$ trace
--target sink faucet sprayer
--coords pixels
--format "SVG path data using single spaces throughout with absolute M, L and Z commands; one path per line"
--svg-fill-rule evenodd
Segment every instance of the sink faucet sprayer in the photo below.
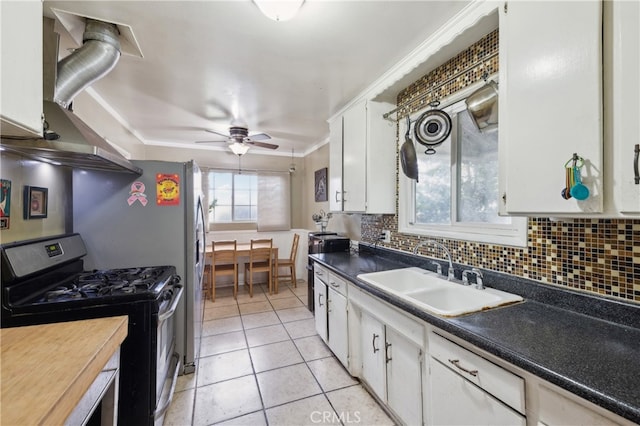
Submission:
M 413 254 L 416 255 L 420 247 L 430 244 L 440 248 L 443 250 L 447 257 L 448 263 L 449 264 L 448 271 L 447 280 L 451 280 L 455 278 L 453 265 L 452 262 L 452 258 L 450 253 L 446 246 L 434 240 L 425 240 L 420 242 L 415 246 L 413 250 Z

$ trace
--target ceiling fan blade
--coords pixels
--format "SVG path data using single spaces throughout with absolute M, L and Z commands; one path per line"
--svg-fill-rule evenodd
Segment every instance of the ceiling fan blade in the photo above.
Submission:
M 246 141 L 245 143 L 253 146 L 271 149 L 276 149 L 280 146 L 274 144 L 262 142 L 252 141 Z
M 257 133 L 259 134 L 254 134 L 249 136 L 250 139 L 254 141 L 259 141 L 270 140 L 271 138 L 271 136 L 265 133 Z
M 222 133 L 219 132 L 214 130 L 204 129 L 208 132 L 213 133 L 220 136 L 227 138 L 231 137 L 229 136 L 231 135 Z

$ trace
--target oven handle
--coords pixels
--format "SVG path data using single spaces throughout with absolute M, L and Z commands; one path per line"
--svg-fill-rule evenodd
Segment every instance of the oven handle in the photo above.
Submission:
M 183 293 L 184 287 L 179 287 L 179 290 L 177 294 L 173 299 L 172 303 L 168 311 L 167 311 L 163 313 L 158 316 L 158 322 L 161 323 L 172 316 L 176 310 Z
M 154 420 L 155 420 L 162 416 L 167 410 L 172 402 L 173 398 L 179 370 L 180 362 L 180 358 L 178 353 L 174 352 L 172 356 L 173 364 L 173 371 L 170 373 L 172 377 L 172 382 L 170 391 L 168 397 L 163 405 L 155 410 L 154 415 Z

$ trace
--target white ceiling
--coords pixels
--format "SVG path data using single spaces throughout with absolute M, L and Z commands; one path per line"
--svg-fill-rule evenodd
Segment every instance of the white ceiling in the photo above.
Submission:
M 252 147 L 253 153 L 299 154 L 324 141 L 328 135 L 327 120 L 469 3 L 465 1 L 335 1 L 306 0 L 296 18 L 287 22 L 274 22 L 265 17 L 251 0 L 229 1 L 44 1 L 44 16 L 53 17 L 52 8 L 109 22 L 130 26 L 144 57 L 123 55 L 114 70 L 90 87 L 124 120 L 143 143 L 203 149 L 219 149 L 214 145 L 197 144 L 193 141 L 217 139 L 207 129 L 226 132 L 233 119 L 247 123 L 250 133 L 267 132 L 280 147 L 276 152 Z M 67 34 L 62 33 L 61 51 L 76 46 Z

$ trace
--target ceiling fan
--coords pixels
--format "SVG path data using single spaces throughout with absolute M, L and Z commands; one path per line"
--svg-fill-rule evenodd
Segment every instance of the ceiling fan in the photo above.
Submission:
M 236 126 L 232 125 L 229 130 L 229 134 L 225 134 L 212 130 L 206 130 L 210 132 L 225 138 L 221 140 L 197 141 L 195 143 L 226 143 L 232 152 L 237 155 L 240 156 L 246 153 L 250 147 L 257 147 L 271 149 L 277 149 L 278 145 L 262 141 L 270 140 L 272 137 L 265 133 L 259 133 L 252 135 L 248 135 L 248 128 L 245 126 Z

